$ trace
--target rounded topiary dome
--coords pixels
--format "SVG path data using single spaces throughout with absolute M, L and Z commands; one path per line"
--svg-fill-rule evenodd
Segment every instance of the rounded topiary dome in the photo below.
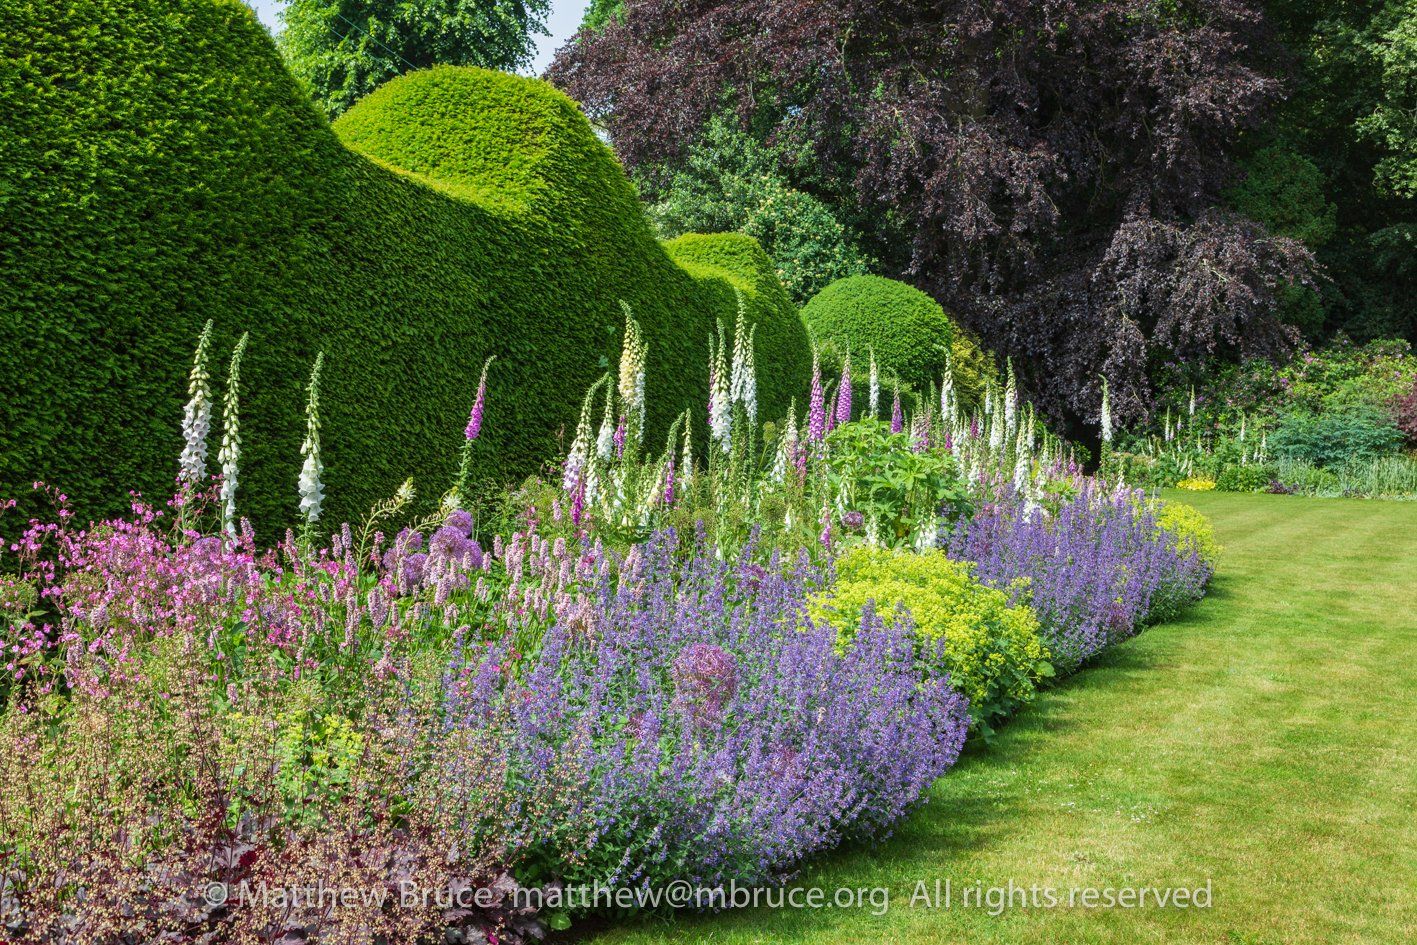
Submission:
M 989 359 L 969 333 L 953 321 L 933 298 L 904 282 L 880 276 L 864 275 L 839 279 L 824 288 L 808 302 L 801 312 L 815 343 L 839 356 L 849 350 L 856 355 L 858 367 L 869 351 L 873 351 L 882 374 L 920 392 L 943 375 L 947 349 L 953 358 L 956 387 L 969 399 L 979 394 L 985 377 L 993 370 Z

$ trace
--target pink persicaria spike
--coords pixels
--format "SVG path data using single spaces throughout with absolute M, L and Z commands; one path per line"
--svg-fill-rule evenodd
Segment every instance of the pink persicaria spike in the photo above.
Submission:
M 852 403 L 852 390 L 850 360 L 849 351 L 844 360 L 836 404 L 835 419 L 835 425 L 840 426 L 850 422 Z
M 494 356 L 487 359 L 482 370 L 474 402 L 465 431 L 465 436 L 468 441 L 477 440 L 482 425 L 485 407 L 487 373 Z
M 894 393 L 892 408 L 891 425 L 891 433 L 896 434 L 902 433 L 903 428 L 903 416 L 899 390 L 897 389 Z
M 821 442 L 825 437 L 827 428 L 826 423 L 825 396 L 822 381 L 818 356 L 814 349 L 813 356 L 813 369 L 809 405 L 808 430 L 808 439 L 812 442 Z

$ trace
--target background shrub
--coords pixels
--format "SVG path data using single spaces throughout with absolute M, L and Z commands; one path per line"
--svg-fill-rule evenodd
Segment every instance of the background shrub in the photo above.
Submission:
M 652 202 L 648 213 L 662 235 L 674 238 L 686 233 L 742 232 L 759 240 L 793 301 L 799 305 L 836 278 L 868 272 L 872 261 L 857 246 L 843 224 L 824 201 L 792 185 L 779 168 L 785 148 L 766 145 L 737 127 L 726 115 L 711 119 L 679 168 L 661 182 L 653 171 L 636 175 L 641 190 Z
M 1216 487 L 1219 491 L 1234 492 L 1262 492 L 1267 490 L 1273 478 L 1274 470 L 1268 465 L 1253 465 L 1232 465 L 1225 468 L 1216 479 Z
M 399 78 L 368 97 L 341 120 L 338 137 L 283 66 L 269 35 L 238 0 L 17 0 L 0 10 L 0 303 L 0 495 L 24 494 L 35 477 L 65 484 L 81 518 L 117 511 L 130 488 L 165 495 L 175 475 L 186 370 L 202 324 L 214 319 L 214 385 L 220 392 L 226 355 L 242 330 L 252 334 L 243 369 L 243 473 L 238 505 L 265 537 L 294 518 L 304 383 L 317 350 L 326 354 L 322 407 L 329 523 L 356 516 L 412 474 L 426 500 L 446 488 L 456 470 L 461 432 L 482 359 L 497 354 L 484 434 L 474 457 L 474 478 L 518 478 L 557 454 L 586 386 L 618 358 L 622 298 L 631 304 L 649 342 L 649 440 L 656 442 L 677 412 L 706 398 L 708 336 L 717 317 L 733 325 L 734 304 L 719 272 L 705 283 L 679 268 L 654 238 L 622 169 L 569 99 L 537 81 L 473 69 L 439 68 Z M 805 354 L 774 364 L 760 328 L 759 395 L 763 416 L 781 413 L 808 381 Z M 789 320 L 775 345 L 781 355 L 791 347 L 789 310 L 748 293 L 751 306 Z M 767 277 L 741 273 L 749 291 Z M 726 271 L 750 253 L 719 260 Z
M 1414 378 L 1409 388 L 1393 397 L 1388 405 L 1395 424 L 1406 440 L 1407 445 L 1417 447 L 1417 378 Z
M 1352 404 L 1342 408 L 1332 409 L 1316 414 L 1296 411 L 1282 416 L 1268 439 L 1269 449 L 1279 457 L 1326 466 L 1369 459 L 1398 452 L 1403 438 L 1389 415 L 1375 407 L 1363 404 Z
M 947 347 L 953 357 L 957 390 L 970 404 L 978 397 L 991 370 L 989 358 L 967 332 L 949 318 L 939 304 L 923 292 L 903 282 L 879 276 L 867 275 L 842 278 L 828 285 L 805 305 L 801 314 L 816 342 L 840 357 L 851 350 L 859 374 L 866 363 L 868 350 L 873 350 L 883 376 L 895 375 L 906 385 L 920 392 L 942 377 Z
M 855 634 L 869 602 L 874 602 L 875 611 L 889 622 L 901 607 L 907 609 L 924 656 L 949 672 L 951 685 L 970 699 L 971 715 L 984 723 L 1010 714 L 1033 698 L 1039 677 L 1053 675 L 1048 651 L 1040 638 L 1037 618 L 1025 607 L 1011 607 L 1007 594 L 980 584 L 970 574 L 969 566 L 951 560 L 942 553 L 915 554 L 908 551 L 858 546 L 837 559 L 835 579 L 827 592 L 813 600 L 813 615 L 832 623 L 846 638 Z

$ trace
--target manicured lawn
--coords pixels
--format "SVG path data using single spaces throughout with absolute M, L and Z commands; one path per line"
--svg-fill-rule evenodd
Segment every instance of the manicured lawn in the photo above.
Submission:
M 1149 630 L 1051 692 L 1008 726 L 988 748 L 972 750 L 891 840 L 869 848 L 845 848 L 804 875 L 803 886 L 890 888 L 891 909 L 746 910 L 706 917 L 642 920 L 601 932 L 597 942 L 1083 943 L 1204 942 L 1262 945 L 1351 942 L 1401 943 L 1417 937 L 1417 503 L 1175 493 L 1212 516 L 1226 550 L 1211 595 L 1180 621 Z M 960 903 L 962 885 L 1007 886 L 1022 887 L 1192 887 L 1211 882 L 1211 908 L 1013 908 L 996 917 Z M 933 888 L 936 879 L 953 881 L 954 905 L 948 909 L 909 904 L 919 880 Z

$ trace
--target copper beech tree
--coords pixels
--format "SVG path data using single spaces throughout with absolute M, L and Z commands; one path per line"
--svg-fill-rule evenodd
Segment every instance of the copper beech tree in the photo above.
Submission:
M 1283 352 L 1295 335 L 1275 314 L 1280 293 L 1313 277 L 1309 251 L 1224 208 L 1223 191 L 1235 179 L 1231 157 L 1282 91 L 1274 48 L 1257 4 L 1243 0 L 938 0 L 934 3 L 860 0 L 626 0 L 563 48 L 547 74 L 606 127 L 621 158 L 652 192 L 715 114 L 724 113 L 789 156 L 794 184 L 829 201 L 883 266 L 934 295 L 997 350 L 1013 356 L 1043 407 L 1078 433 L 1096 422 L 1100 373 L 1111 380 L 1114 408 L 1123 419 L 1146 413 L 1149 369 L 1160 362 Z

